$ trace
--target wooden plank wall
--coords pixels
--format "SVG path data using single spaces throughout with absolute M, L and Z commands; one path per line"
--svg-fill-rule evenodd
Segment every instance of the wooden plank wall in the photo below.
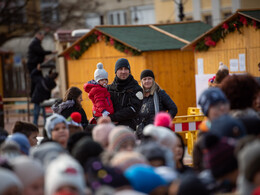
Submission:
M 223 43 L 222 39 L 218 42 L 215 48 L 211 47 L 208 51 L 204 52 L 195 52 L 195 71 L 197 75 L 198 69 L 197 58 L 203 58 L 204 64 L 204 74 L 215 74 L 217 71 L 219 66 L 219 62 L 222 62 L 229 67 L 230 67 L 229 59 L 239 59 L 239 54 L 246 53 L 246 72 L 258 77 L 260 76 L 257 65 L 260 61 L 260 30 L 256 30 L 250 26 L 248 27 L 244 27 L 241 29 L 242 33 L 240 35 L 237 31 L 233 33 L 228 34 L 225 39 Z M 244 73 L 239 71 L 238 73 Z
M 166 51 L 161 51 L 147 52 L 147 68 L 153 70 L 155 75 L 155 80 L 167 93 L 173 99 L 177 106 L 179 111 L 177 115 L 187 115 L 187 108 L 196 106 L 195 84 L 195 80 L 194 59 L 193 52 L 189 51 L 170 50 Z
M 88 95 L 83 89 L 83 85 L 88 81 L 94 78 L 94 72 L 96 69 L 96 65 L 98 62 L 102 62 L 106 71 L 108 72 L 109 83 L 113 83 L 112 82 L 115 76 L 115 65 L 116 61 L 120 58 L 128 58 L 131 68 L 131 72 L 136 80 L 139 81 L 141 71 L 144 69 L 146 61 L 145 57 L 143 55 L 137 56 L 128 55 L 115 49 L 112 45 L 106 45 L 105 40 L 92 45 L 92 46 L 81 56 L 79 60 L 68 60 L 68 87 L 75 86 L 79 88 L 83 91 L 83 102 L 82 104 L 89 120 L 92 116 L 92 103 L 90 99 L 89 101 Z

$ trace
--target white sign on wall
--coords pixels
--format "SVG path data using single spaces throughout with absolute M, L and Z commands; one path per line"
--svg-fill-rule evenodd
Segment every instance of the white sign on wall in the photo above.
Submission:
M 197 59 L 198 69 L 198 75 L 203 75 L 204 73 L 204 69 L 203 58 L 199 58 Z
M 230 59 L 230 71 L 233 72 L 237 72 L 238 70 L 238 59 Z
M 245 57 L 245 54 L 239 54 L 239 65 L 240 71 L 246 71 Z

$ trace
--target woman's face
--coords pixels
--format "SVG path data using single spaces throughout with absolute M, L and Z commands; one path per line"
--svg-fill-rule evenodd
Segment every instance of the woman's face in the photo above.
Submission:
M 153 81 L 154 81 L 152 77 L 144 77 L 141 81 L 144 88 L 146 89 L 150 89 L 152 87 L 153 83 Z
M 81 104 L 82 100 L 83 101 L 82 97 L 82 93 L 77 99 L 78 104 L 82 105 Z
M 179 161 L 182 157 L 184 152 L 183 149 L 180 139 L 180 138 L 177 137 L 177 142 L 175 147 L 174 154 L 175 161 Z

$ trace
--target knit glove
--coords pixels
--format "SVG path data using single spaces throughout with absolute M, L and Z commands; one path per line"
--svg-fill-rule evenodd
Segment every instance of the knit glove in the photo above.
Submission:
M 102 112 L 102 116 L 105 117 L 103 116 L 107 116 L 111 113 L 109 112 L 105 110 L 105 111 Z

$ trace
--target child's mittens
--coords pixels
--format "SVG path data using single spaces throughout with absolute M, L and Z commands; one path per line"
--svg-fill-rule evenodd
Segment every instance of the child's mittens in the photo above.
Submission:
M 102 116 L 105 117 L 103 116 L 108 116 L 110 113 L 109 112 L 105 110 L 105 111 L 102 112 Z

